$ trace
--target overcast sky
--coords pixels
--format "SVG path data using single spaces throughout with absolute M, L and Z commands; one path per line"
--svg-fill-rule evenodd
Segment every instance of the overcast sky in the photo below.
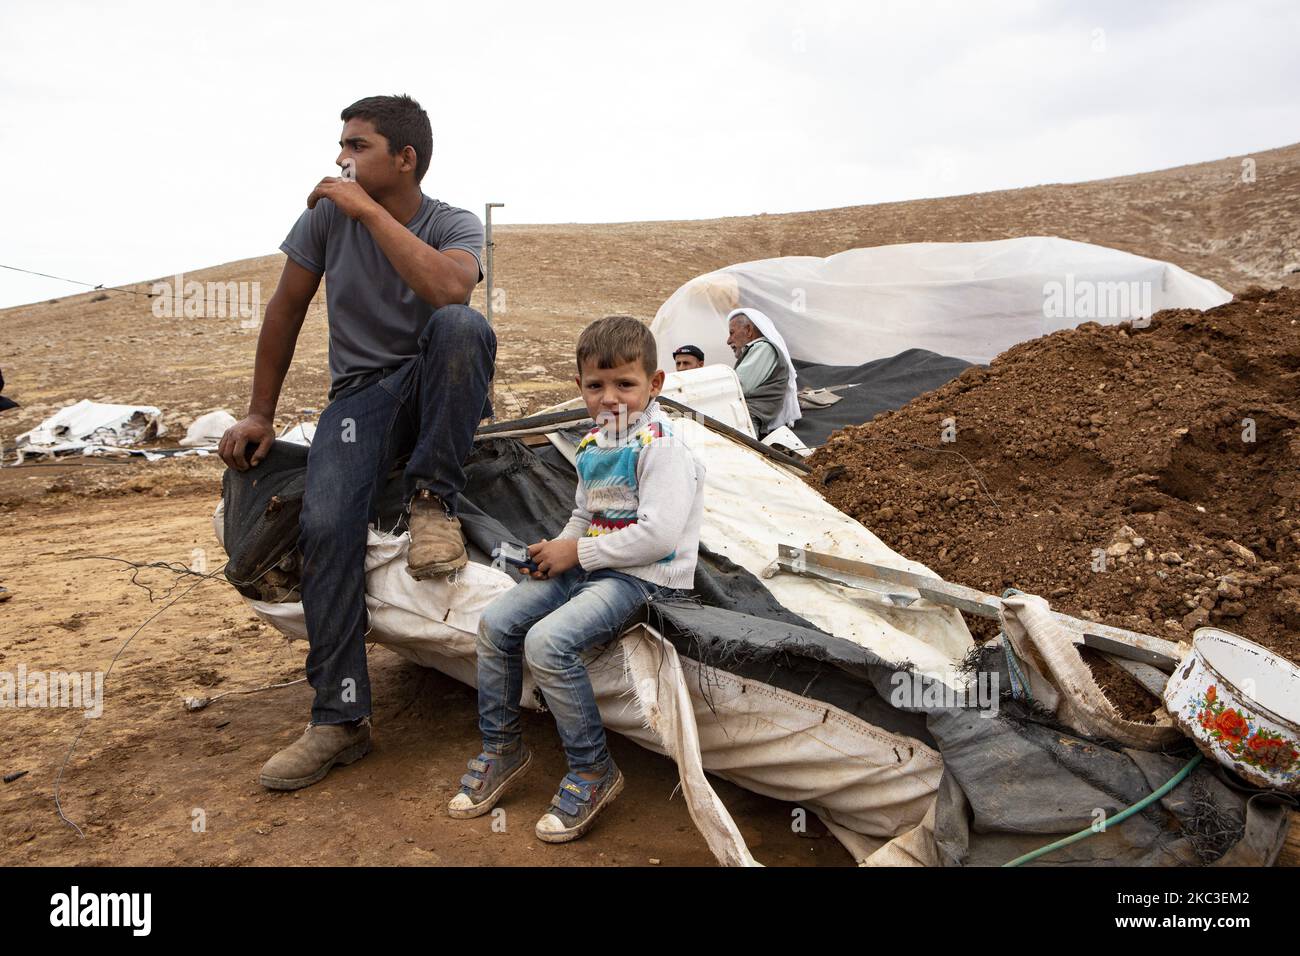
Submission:
M 408 92 L 429 111 L 435 151 L 424 192 L 482 215 L 485 201 L 505 202 L 496 222 L 588 222 L 711 217 L 824 208 L 1109 177 L 1257 151 L 1300 141 L 1300 5 L 1293 2 L 876 2 L 657 2 L 649 5 L 503 2 L 120 3 L 3 1 L 0 11 L 0 151 L 5 167 L 0 263 L 107 285 L 136 281 L 274 252 L 320 177 L 334 173 L 342 107 L 365 95 Z M 0 307 L 78 292 L 77 286 L 0 270 Z

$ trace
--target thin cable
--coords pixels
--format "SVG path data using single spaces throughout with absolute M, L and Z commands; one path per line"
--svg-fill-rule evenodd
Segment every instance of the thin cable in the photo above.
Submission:
M 136 562 L 112 556 L 92 555 L 75 556 L 70 560 L 107 560 L 125 564 L 134 569 L 129 583 L 142 588 L 148 593 L 150 602 L 164 599 L 179 586 L 179 581 L 163 592 L 161 598 L 155 598 L 153 591 L 149 586 L 137 580 L 140 570 L 149 569 L 167 570 L 180 577 L 190 576 L 207 577 L 207 573 L 194 570 L 178 562 L 152 562 L 148 563 Z
M 26 269 L 0 264 L 0 268 L 57 280 L 88 287 L 93 291 L 99 290 L 108 291 L 117 291 L 125 293 L 140 295 L 150 298 L 157 297 L 160 293 L 145 292 L 117 287 L 109 287 L 102 284 L 94 284 Z
M 269 690 L 282 688 L 306 682 L 307 679 L 304 677 L 281 683 L 252 688 L 231 690 L 218 694 L 213 697 L 205 699 L 205 707 L 227 696 L 247 694 Z
M 225 566 L 224 562 L 221 567 L 197 581 L 158 610 L 141 624 L 125 641 L 114 656 L 104 675 L 104 680 L 101 691 L 107 686 L 107 681 L 117 661 L 135 637 L 151 622 L 192 590 L 222 571 Z M 75 830 L 80 838 L 84 839 L 85 835 L 81 828 L 64 814 L 60 799 L 61 780 L 65 770 L 73 755 L 81 737 L 89 726 L 88 722 L 83 726 L 74 739 L 56 776 L 54 791 L 54 797 L 56 808 L 61 819 Z

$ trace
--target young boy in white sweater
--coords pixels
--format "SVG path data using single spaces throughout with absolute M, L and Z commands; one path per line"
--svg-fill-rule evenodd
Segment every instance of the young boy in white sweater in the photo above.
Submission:
M 704 468 L 674 434 L 655 399 L 663 388 L 664 372 L 658 369 L 656 340 L 644 324 L 630 316 L 610 316 L 586 327 L 577 344 L 578 386 L 596 426 L 577 444 L 575 510 L 559 536 L 530 545 L 528 551 L 538 570 L 487 606 L 479 622 L 478 689 L 483 752 L 473 760 L 448 808 L 452 817 L 465 818 L 486 814 L 531 763 L 531 753 L 521 740 L 520 711 L 524 659 L 554 716 L 570 769 L 535 829 L 539 840 L 560 844 L 580 837 L 623 788 L 623 777 L 608 753 L 604 728 L 581 654 L 616 638 L 631 615 L 645 603 L 680 596 L 693 586 L 703 505 Z

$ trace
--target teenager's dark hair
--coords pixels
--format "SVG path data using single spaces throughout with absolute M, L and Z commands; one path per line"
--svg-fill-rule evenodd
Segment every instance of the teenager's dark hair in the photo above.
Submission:
M 421 182 L 430 165 L 432 149 L 432 134 L 430 121 L 427 114 L 416 101 L 407 94 L 391 96 L 372 96 L 357 101 L 342 111 L 341 118 L 344 122 L 357 118 L 372 121 L 377 132 L 388 140 L 390 155 L 396 155 L 408 145 L 414 149 L 416 156 L 415 180 L 417 184 Z
M 658 369 L 657 344 L 649 328 L 638 319 L 627 315 L 613 315 L 597 320 L 586 327 L 578 339 L 576 357 L 579 375 L 585 363 L 594 362 L 601 369 L 615 368 L 629 362 L 640 361 L 648 376 L 653 377 Z

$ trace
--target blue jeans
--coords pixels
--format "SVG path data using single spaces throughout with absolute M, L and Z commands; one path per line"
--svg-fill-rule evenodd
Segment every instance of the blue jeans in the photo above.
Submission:
M 477 668 L 480 728 L 486 753 L 511 753 L 521 740 L 520 703 L 525 658 L 555 720 L 571 772 L 604 772 L 610 762 L 603 725 L 581 653 L 617 638 L 630 616 L 642 605 L 656 600 L 682 596 L 682 590 L 663 587 L 611 568 L 589 572 L 577 566 L 550 580 L 525 579 L 490 603 L 480 617 Z
M 465 478 L 463 468 L 479 422 L 491 414 L 489 392 L 496 354 L 496 337 L 481 314 L 465 305 L 449 305 L 433 312 L 418 342 L 418 354 L 378 381 L 341 391 L 321 414 L 309 453 L 300 529 L 300 545 L 303 554 L 302 593 L 310 648 L 306 663 L 307 679 L 315 691 L 311 721 L 325 725 L 355 720 L 372 713 L 364 637 L 368 627 L 365 594 L 364 558 L 368 524 L 375 520 L 376 502 L 394 462 L 409 453 L 404 475 L 406 498 L 424 487 L 437 494 L 454 513 Z

